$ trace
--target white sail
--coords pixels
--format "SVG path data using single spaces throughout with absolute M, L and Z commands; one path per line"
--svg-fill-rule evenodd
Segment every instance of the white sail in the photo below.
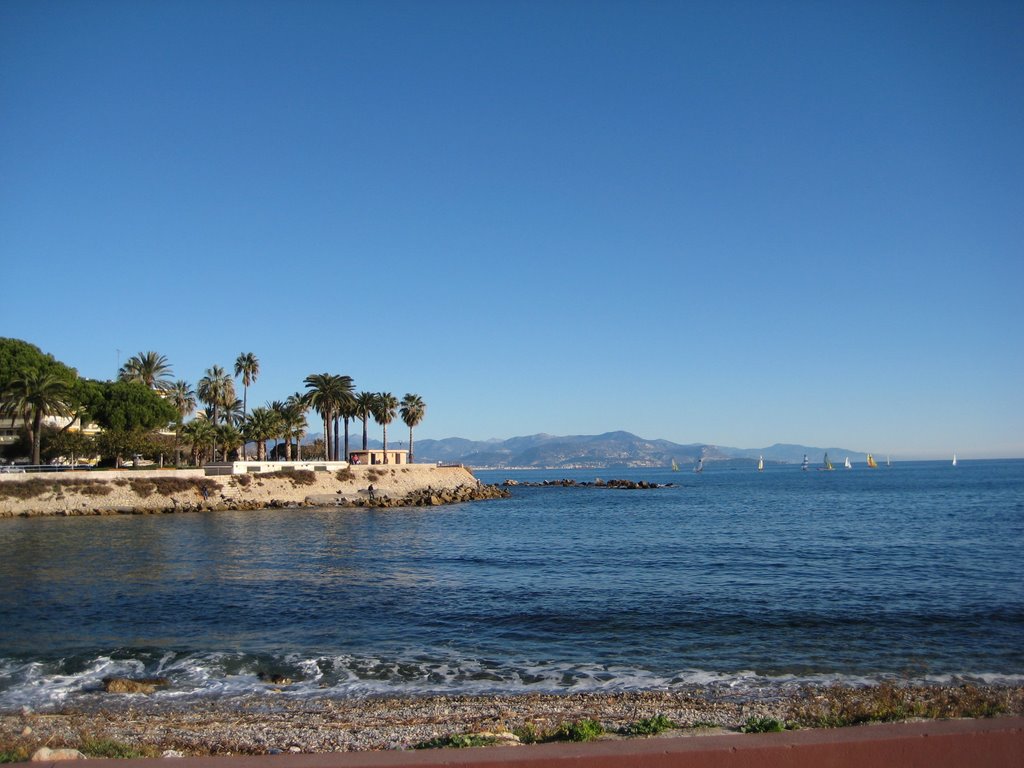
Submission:
M 764 461 L 763 456 L 760 456 L 758 462 L 758 466 L 757 464 L 758 471 L 763 471 L 764 467 Z
M 847 469 L 852 469 L 852 465 L 850 460 L 847 456 L 844 463 L 844 467 Z
M 952 466 L 957 466 L 957 457 L 955 453 L 953 455 L 952 462 Z

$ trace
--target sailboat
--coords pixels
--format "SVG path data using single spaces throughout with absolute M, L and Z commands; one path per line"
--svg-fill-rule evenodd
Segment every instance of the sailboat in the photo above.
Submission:
M 805 454 L 802 461 L 801 468 L 803 471 L 807 471 L 809 468 L 809 461 L 807 455 Z
M 955 453 L 953 455 L 952 462 L 952 466 L 957 466 L 957 457 Z
M 757 467 L 758 471 L 763 471 L 764 469 L 764 461 L 763 456 L 760 456 L 759 458 Z
M 673 458 L 671 461 L 671 469 L 674 473 L 679 471 L 679 466 L 676 460 Z
M 832 471 L 834 468 L 830 461 L 826 452 L 823 459 L 823 467 L 819 468 L 823 471 Z
M 887 467 L 891 467 L 891 463 L 890 458 L 887 454 L 886 461 L 886 465 Z
M 870 468 L 877 468 L 877 464 L 872 455 L 868 453 L 867 458 L 867 466 Z
M 852 469 L 852 465 L 850 460 L 848 456 L 847 458 L 846 456 L 844 464 L 844 468 L 848 469 Z
M 703 470 L 703 458 L 701 457 L 698 461 L 697 465 L 695 466 L 694 471 L 696 473 L 701 473 Z

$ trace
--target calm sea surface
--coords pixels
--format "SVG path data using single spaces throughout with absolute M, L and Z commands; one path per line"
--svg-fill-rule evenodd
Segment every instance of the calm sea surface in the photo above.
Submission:
M 232 695 L 264 688 L 258 674 L 283 674 L 296 681 L 283 690 L 293 696 L 594 690 L 706 685 L 766 690 L 806 681 L 901 679 L 1024 682 L 1024 460 L 898 463 L 890 468 L 803 472 L 796 466 L 691 471 L 643 470 L 477 472 L 482 481 L 617 478 L 644 479 L 677 487 L 634 491 L 593 488 L 513 488 L 513 498 L 440 508 L 385 511 L 316 509 L 130 517 L 0 519 L 0 709 L 57 704 L 90 695 L 104 675 L 166 675 L 175 685 L 166 697 Z

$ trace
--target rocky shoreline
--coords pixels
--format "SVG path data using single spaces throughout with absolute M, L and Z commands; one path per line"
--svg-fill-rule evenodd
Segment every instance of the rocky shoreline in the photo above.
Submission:
M 0 484 L 0 518 L 21 517 L 144 514 L 249 510 L 269 508 L 328 507 L 363 507 L 386 508 L 413 506 L 433 506 L 506 497 L 509 491 L 480 483 L 468 468 L 425 465 L 379 466 L 354 466 L 334 472 L 318 472 L 303 470 L 206 477 L 201 470 L 181 470 L 68 473 L 8 476 Z
M 770 722 L 789 729 L 924 719 L 1024 714 L 1024 687 L 976 686 L 879 686 L 862 688 L 839 686 L 802 688 L 766 696 L 705 689 L 601 693 L 342 698 L 292 698 L 278 692 L 230 699 L 203 699 L 174 703 L 160 702 L 146 695 L 96 695 L 56 712 L 19 711 L 0 714 L 0 751 L 25 759 L 41 747 L 75 749 L 87 754 L 119 744 L 125 756 L 306 753 L 400 749 L 442 744 L 479 743 L 517 744 L 558 739 L 559 734 L 573 734 L 572 726 L 589 722 L 596 738 L 619 739 L 639 735 L 680 736 L 758 730 Z M 666 728 L 653 734 L 644 725 L 660 721 Z

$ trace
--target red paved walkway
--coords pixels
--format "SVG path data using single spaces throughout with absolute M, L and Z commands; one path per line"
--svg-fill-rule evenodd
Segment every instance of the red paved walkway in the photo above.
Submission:
M 774 734 L 705 736 L 604 741 L 587 744 L 552 744 L 527 746 L 392 752 L 369 752 L 298 755 L 218 757 L 151 760 L 118 760 L 115 768 L 331 768 L 440 768 L 444 766 L 482 766 L 486 768 L 681 768 L 867 768 L 1024 768 L 1024 717 L 1009 717 L 986 720 L 960 720 L 859 726 L 839 729 L 797 731 Z

